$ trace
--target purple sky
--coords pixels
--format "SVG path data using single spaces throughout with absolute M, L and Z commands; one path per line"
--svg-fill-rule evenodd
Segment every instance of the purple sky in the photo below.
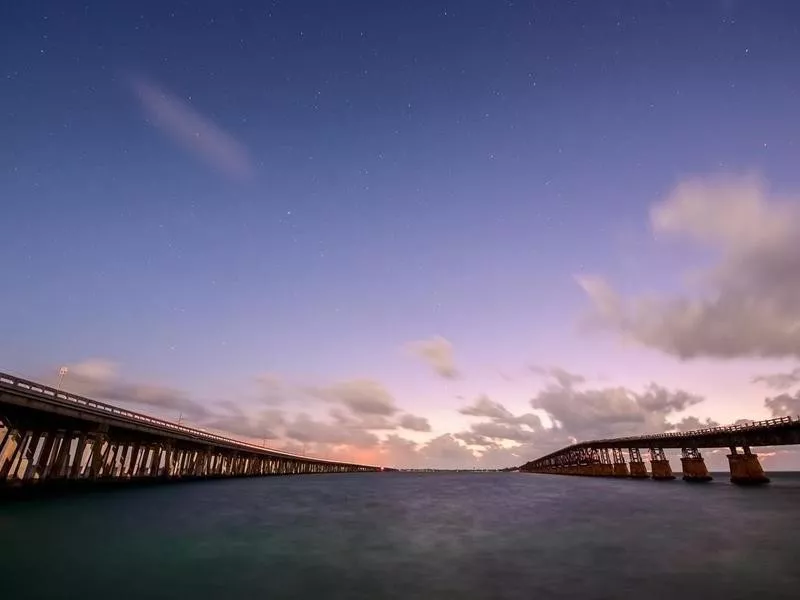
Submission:
M 12 3 L 0 10 L 0 187 L 4 221 L 0 370 L 52 381 L 60 365 L 71 366 L 64 386 L 157 413 L 319 454 L 372 458 L 394 464 L 456 466 L 519 464 L 575 439 L 687 427 L 707 419 L 720 423 L 800 413 L 794 370 L 800 349 L 800 172 L 797 168 L 800 94 L 800 9 L 795 2 L 476 1 L 334 2 L 270 2 Z M 769 457 L 776 467 L 800 467 L 792 452 Z

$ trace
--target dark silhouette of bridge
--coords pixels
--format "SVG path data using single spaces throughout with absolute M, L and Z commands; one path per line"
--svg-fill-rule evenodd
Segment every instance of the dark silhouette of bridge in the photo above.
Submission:
M 369 472 L 392 470 L 377 466 L 341 462 L 287 453 L 131 411 L 0 372 L 0 491 L 24 487 L 70 487 L 87 483 L 113 483 L 297 474 Z
M 690 482 L 710 481 L 711 478 L 699 448 L 729 448 L 728 458 L 732 483 L 746 485 L 769 483 L 752 447 L 800 444 L 800 418 L 787 417 L 778 418 L 738 425 L 708 428 L 698 430 L 596 440 L 577 443 L 522 465 L 517 469 L 523 472 L 588 476 L 647 478 L 666 480 L 675 479 L 664 449 L 680 448 L 683 479 Z M 650 470 L 649 474 L 641 455 L 641 449 L 648 450 L 650 455 Z

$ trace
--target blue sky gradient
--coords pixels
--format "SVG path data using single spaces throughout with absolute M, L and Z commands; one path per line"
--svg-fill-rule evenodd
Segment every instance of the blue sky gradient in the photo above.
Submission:
M 56 366 L 100 359 L 116 363 L 126 378 L 178 388 L 204 402 L 252 393 L 255 377 L 268 372 L 308 385 L 362 377 L 380 381 L 404 410 L 429 418 L 432 431 L 409 434 L 436 437 L 469 426 L 459 410 L 483 393 L 517 413 L 530 410 L 529 400 L 543 384 L 527 370 L 531 364 L 554 366 L 636 389 L 650 381 L 706 396 L 690 413 L 722 422 L 770 416 L 753 375 L 793 365 L 794 357 L 700 357 L 686 362 L 654 348 L 622 346 L 613 334 L 585 331 L 576 324 L 591 305 L 574 276 L 599 273 L 624 294 L 679 292 L 686 270 L 715 260 L 702 248 L 655 239 L 648 222 L 650 208 L 687 178 L 758 173 L 777 195 L 798 190 L 799 8 L 794 2 L 442 2 L 320 2 L 144 2 L 133 4 L 69 1 L 9 4 L 0 9 L 0 193 L 3 211 L 2 369 L 34 377 L 53 373 Z M 436 336 L 450 341 L 461 377 L 443 380 L 411 356 L 405 345 Z M 166 119 L 142 97 L 145 88 L 176 108 Z M 201 130 L 192 141 L 179 132 L 183 117 Z M 325 413 L 297 399 L 298 410 Z

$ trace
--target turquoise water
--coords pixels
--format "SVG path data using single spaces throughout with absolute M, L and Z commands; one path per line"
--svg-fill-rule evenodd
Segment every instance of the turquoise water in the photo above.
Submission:
M 193 598 L 248 598 L 347 599 L 408 598 L 508 599 L 553 598 L 612 599 L 639 596 L 646 599 L 799 598 L 800 585 L 800 477 L 775 475 L 772 486 L 747 490 L 727 484 L 724 474 L 708 485 L 517 474 L 385 474 L 322 475 L 201 482 L 104 492 L 0 505 L 0 598 Z

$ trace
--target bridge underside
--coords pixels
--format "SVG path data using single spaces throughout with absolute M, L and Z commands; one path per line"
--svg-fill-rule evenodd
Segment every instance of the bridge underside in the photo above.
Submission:
M 626 460 L 624 448 L 595 448 L 590 446 L 571 449 L 550 457 L 529 463 L 520 467 L 520 471 L 534 473 L 643 479 L 650 478 L 654 480 L 674 480 L 675 476 L 663 448 L 656 447 L 650 448 L 649 472 L 638 448 L 627 448 L 628 460 Z M 756 455 L 752 452 L 749 446 L 743 448 L 731 447 L 728 456 L 732 483 L 743 485 L 754 485 L 768 483 L 769 479 L 765 475 Z M 681 457 L 682 474 L 683 480 L 690 482 L 704 482 L 713 480 L 701 454 L 697 448 L 682 448 Z
M 106 423 L 0 402 L 0 497 L 21 488 L 49 489 L 82 486 L 89 484 L 171 481 L 196 479 L 301 474 L 377 471 L 381 468 L 323 461 L 271 452 L 253 447 L 210 443 L 187 436 L 160 435 L 141 428 Z
M 800 444 L 800 419 L 787 416 L 763 421 L 689 431 L 597 440 L 578 443 L 521 466 L 519 470 L 525 472 L 573 475 L 642 478 L 669 480 L 675 478 L 664 450 L 668 448 L 680 448 L 683 479 L 692 482 L 711 481 L 711 477 L 698 448 L 729 448 L 728 459 L 732 483 L 745 485 L 762 484 L 769 481 L 751 447 L 790 445 Z M 641 448 L 650 451 L 650 474 L 641 455 Z M 625 457 L 626 450 L 628 455 L 627 463 Z

